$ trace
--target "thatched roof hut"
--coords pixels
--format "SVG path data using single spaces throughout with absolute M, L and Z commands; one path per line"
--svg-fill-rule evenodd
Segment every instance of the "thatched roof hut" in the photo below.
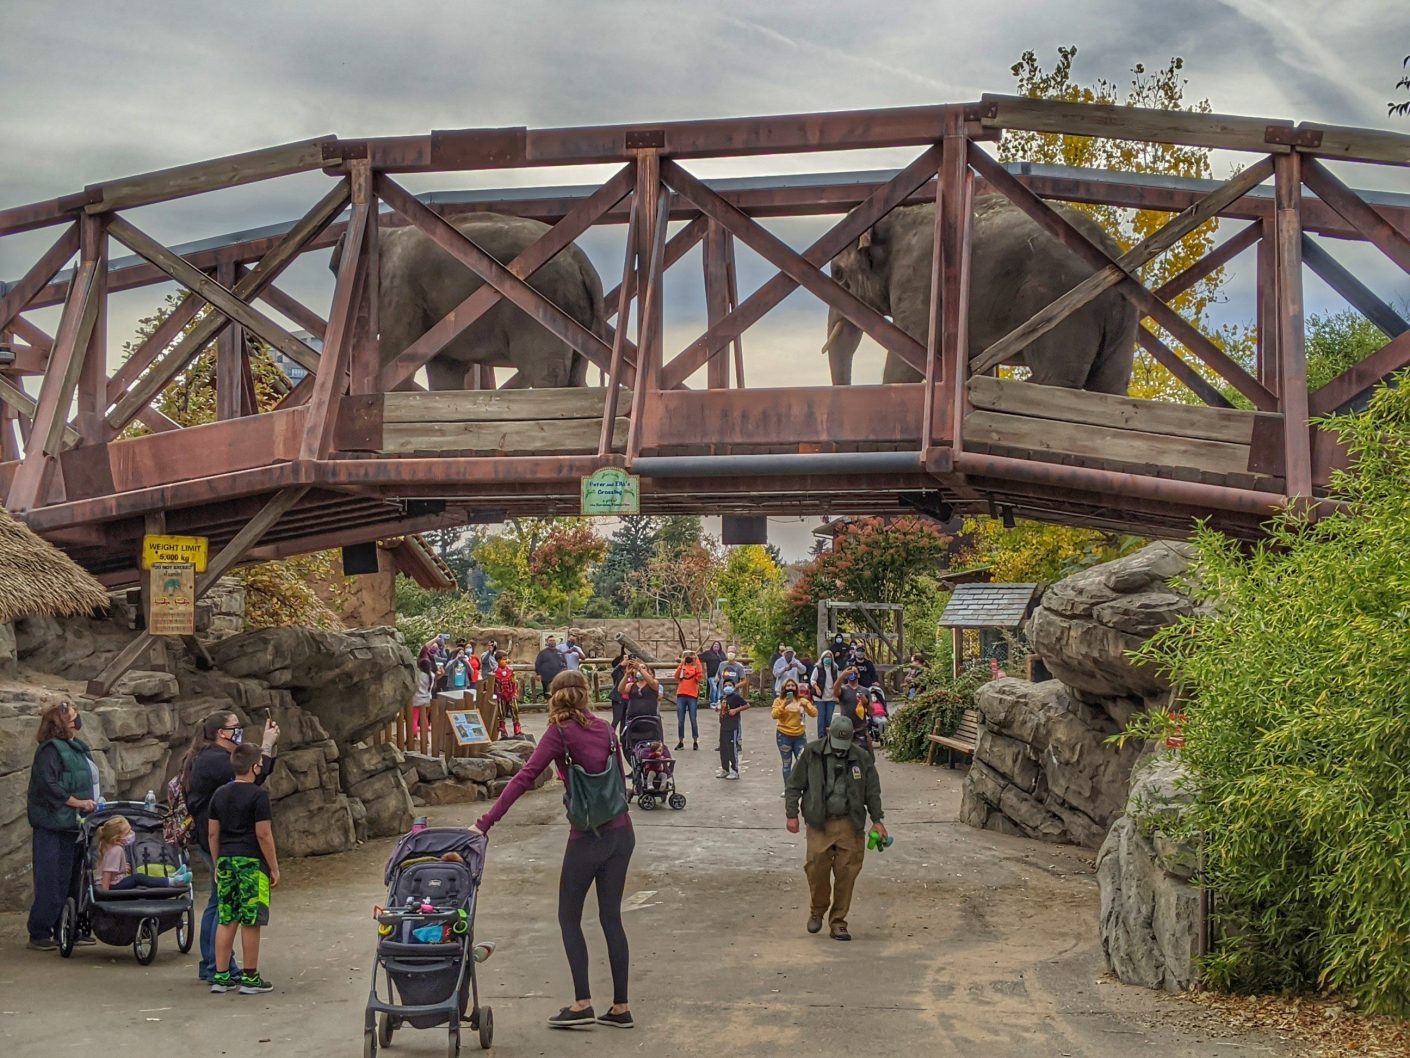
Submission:
M 109 595 L 96 580 L 60 550 L 38 536 L 4 510 L 0 508 L 0 623 L 10 622 L 21 616 L 75 616 L 109 606 Z

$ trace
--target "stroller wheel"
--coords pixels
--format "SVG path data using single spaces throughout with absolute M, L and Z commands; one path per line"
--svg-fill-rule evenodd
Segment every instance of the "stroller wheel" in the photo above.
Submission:
M 179 951 L 183 954 L 189 953 L 193 945 L 195 937 L 194 920 L 194 909 L 188 908 L 183 914 L 181 919 L 177 926 L 176 937 Z
M 66 958 L 71 956 L 77 938 L 78 920 L 76 901 L 71 897 L 66 899 L 61 913 L 58 942 L 61 956 Z
M 390 1015 L 384 1012 L 379 1015 L 377 1030 L 377 1042 L 383 1047 L 390 1047 L 394 1028 Z
M 448 1044 L 447 1051 L 448 1058 L 457 1058 L 460 1052 L 461 1044 L 460 1032 L 458 1024 L 453 1024 L 449 1030 Z
M 687 799 L 683 794 L 677 793 L 672 793 L 669 798 L 668 803 L 671 809 L 676 810 L 681 810 L 685 808 L 687 803 Z
M 481 1048 L 487 1050 L 492 1046 L 494 1031 L 493 1015 L 492 1008 L 488 1006 L 482 1006 L 479 1011 L 479 1022 L 478 1035 Z
M 376 1033 L 374 1029 L 365 1029 L 364 1034 L 364 1045 L 363 1052 L 364 1058 L 375 1058 L 378 1048 Z
M 150 965 L 154 960 L 157 954 L 159 929 L 157 920 L 153 918 L 144 918 L 139 923 L 133 945 L 134 956 L 140 965 Z
M 648 793 L 644 793 L 638 798 L 638 803 L 641 808 L 645 810 L 654 810 L 657 806 L 657 798 L 652 794 Z

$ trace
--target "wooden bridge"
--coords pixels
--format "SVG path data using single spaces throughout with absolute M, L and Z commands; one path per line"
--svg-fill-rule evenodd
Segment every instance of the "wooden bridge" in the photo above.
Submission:
M 1410 271 L 1410 196 L 1362 193 L 1328 167 L 1410 165 L 1410 136 L 1250 118 L 986 97 L 978 102 L 872 111 L 589 128 L 464 130 L 361 140 L 322 138 L 91 186 L 76 194 L 0 211 L 0 238 L 48 227 L 58 234 L 24 275 L 0 289 L 0 492 L 6 506 L 112 586 L 135 582 L 139 537 L 154 530 L 210 536 L 216 557 L 200 588 L 237 563 L 509 515 L 577 512 L 580 477 L 609 464 L 640 474 L 642 510 L 736 514 L 970 510 L 1179 536 L 1199 517 L 1243 538 L 1292 497 L 1316 502 L 1344 453 L 1308 420 L 1345 406 L 1410 359 L 1406 322 L 1322 247 L 1326 240 L 1364 240 Z M 978 189 L 999 192 L 1091 265 L 1091 277 L 966 364 L 970 201 Z M 1112 287 L 1144 315 L 1140 344 L 1198 396 L 1199 404 L 1159 403 L 1003 381 L 981 372 Z M 744 332 L 798 287 L 808 291 L 922 373 L 925 381 L 891 386 L 747 388 L 749 359 L 770 354 Z M 571 390 L 494 389 L 493 369 L 472 370 L 464 392 L 424 392 L 415 375 L 449 340 L 503 299 L 523 310 L 599 368 L 597 387 Z M 907 334 L 827 276 L 828 261 L 899 204 L 937 203 L 932 322 L 924 341 Z M 378 233 L 389 224 L 413 224 L 487 283 L 384 367 L 377 348 Z M 983 147 L 1008 128 L 1194 145 L 1237 153 L 1245 167 L 1225 183 L 999 165 Z M 330 189 L 298 222 L 174 250 L 151 237 L 132 218 L 140 207 L 321 169 Z M 525 280 L 593 225 L 626 225 L 626 251 L 607 314 L 623 324 L 592 334 Z M 1389 334 L 1388 345 L 1314 392 L 1308 392 L 1302 314 L 1303 268 L 1310 269 Z M 1256 261 L 1258 342 L 1254 363 L 1241 364 L 1169 306 L 1174 296 L 1243 253 Z M 689 170 L 695 159 L 910 147 L 915 160 L 897 172 L 704 182 Z M 404 174 L 602 164 L 618 167 L 600 186 L 416 197 L 399 182 Z M 193 293 L 111 374 L 104 325 L 112 293 L 172 281 Z M 1047 205 L 1050 199 L 1169 211 L 1164 227 L 1114 260 Z M 497 262 L 442 218 L 475 209 L 546 219 L 553 227 L 513 262 Z M 700 244 L 708 328 L 682 349 L 666 350 L 665 276 Z M 181 428 L 154 402 L 208 346 L 216 350 L 217 421 Z M 1138 268 L 1214 217 L 1238 227 L 1207 256 L 1155 291 L 1141 285 Z M 317 313 L 276 284 L 295 259 L 346 237 L 328 310 Z M 308 373 L 273 411 L 256 409 L 247 340 L 255 337 Z M 842 217 L 801 253 L 772 233 L 763 219 L 831 214 Z M 764 258 L 778 273 L 742 298 L 734 275 L 737 243 Z M 35 310 L 63 304 L 53 335 L 32 322 Z M 315 349 L 269 311 L 320 338 Z M 703 367 L 705 388 L 686 385 Z M 113 258 L 116 243 L 137 257 Z

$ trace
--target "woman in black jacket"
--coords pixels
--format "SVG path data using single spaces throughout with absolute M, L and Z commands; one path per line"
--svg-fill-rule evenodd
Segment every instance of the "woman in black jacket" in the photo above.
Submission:
M 75 706 L 65 701 L 42 711 L 27 793 L 27 818 L 33 830 L 32 849 L 34 896 L 28 919 L 29 949 L 55 951 L 59 922 L 78 864 L 79 817 L 94 811 L 99 793 L 98 774 L 88 744 L 76 736 L 83 723 Z M 83 938 L 75 943 L 93 943 L 92 938 Z
M 609 695 L 609 700 L 612 706 L 613 721 L 613 729 L 620 733 L 624 721 L 626 702 L 619 689 L 621 683 L 625 675 L 626 667 L 631 658 L 630 653 L 626 647 L 622 645 L 618 656 L 613 660 L 611 674 L 611 689 Z

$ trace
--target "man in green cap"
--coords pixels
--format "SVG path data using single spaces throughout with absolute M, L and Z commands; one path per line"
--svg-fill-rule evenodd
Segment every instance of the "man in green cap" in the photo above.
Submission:
M 824 915 L 828 915 L 831 938 L 841 941 L 851 941 L 846 919 L 855 883 L 861 869 L 866 845 L 865 826 L 868 813 L 881 838 L 886 837 L 878 771 L 870 754 L 854 742 L 852 720 L 839 713 L 830 723 L 827 736 L 805 746 L 785 786 L 787 830 L 798 833 L 800 811 L 806 826 L 807 850 L 805 866 L 811 897 L 807 932 L 820 932 Z

